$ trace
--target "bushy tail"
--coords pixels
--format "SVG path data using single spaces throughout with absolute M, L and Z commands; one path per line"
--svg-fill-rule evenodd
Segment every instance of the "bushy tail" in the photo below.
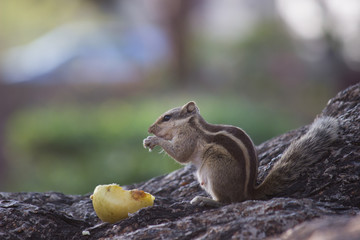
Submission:
M 287 188 L 296 181 L 300 174 L 306 171 L 310 165 L 320 160 L 328 150 L 328 148 L 338 137 L 339 123 L 337 119 L 330 117 L 322 117 L 315 120 L 306 134 L 296 141 L 290 144 L 279 161 L 275 163 L 263 183 L 256 188 L 254 196 L 255 199 L 264 199 L 268 197 L 281 192 Z

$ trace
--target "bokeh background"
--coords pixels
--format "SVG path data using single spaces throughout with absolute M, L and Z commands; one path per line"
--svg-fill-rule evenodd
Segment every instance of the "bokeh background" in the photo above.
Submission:
M 50 0 L 2 0 L 0 10 L 0 191 L 58 191 L 70 194 L 83 194 L 92 191 L 96 185 L 115 182 L 123 185 L 146 180 L 181 167 L 158 149 L 150 153 L 142 147 L 142 141 L 147 135 L 147 127 L 164 111 L 193 99 L 197 102 L 205 119 L 213 123 L 233 124 L 246 130 L 257 144 L 289 130 L 311 122 L 335 93 L 360 80 L 360 0 L 166 0 L 76 0 L 66 1 Z

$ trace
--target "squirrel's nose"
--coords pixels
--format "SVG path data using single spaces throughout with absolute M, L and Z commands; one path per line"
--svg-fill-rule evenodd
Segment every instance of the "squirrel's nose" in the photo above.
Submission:
M 153 125 L 149 127 L 148 132 L 149 133 L 153 133 L 153 132 L 155 128 L 155 126 Z

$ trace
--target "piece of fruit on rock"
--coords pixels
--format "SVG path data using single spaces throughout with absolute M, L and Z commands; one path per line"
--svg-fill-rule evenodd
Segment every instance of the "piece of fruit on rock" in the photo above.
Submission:
M 101 220 L 105 222 L 114 223 L 120 220 L 128 217 L 128 213 L 133 213 L 144 207 L 153 206 L 154 201 L 155 197 L 150 194 L 145 192 L 141 190 L 133 189 L 135 190 L 125 190 L 117 184 L 111 184 L 107 185 L 99 185 L 95 188 L 94 192 L 90 197 L 92 201 L 94 209 L 97 215 Z

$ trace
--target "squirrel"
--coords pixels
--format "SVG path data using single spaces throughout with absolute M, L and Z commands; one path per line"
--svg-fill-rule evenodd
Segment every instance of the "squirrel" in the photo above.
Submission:
M 281 157 L 274 165 L 265 179 L 260 185 L 256 186 L 258 166 L 258 157 L 252 140 L 242 129 L 229 125 L 218 125 L 207 123 L 201 115 L 196 103 L 192 101 L 181 107 L 174 108 L 166 112 L 158 118 L 154 124 L 149 127 L 148 132 L 153 135 L 143 139 L 143 146 L 151 150 L 157 145 L 162 147 L 168 155 L 181 164 L 193 163 L 196 167 L 196 177 L 202 188 L 210 195 L 212 199 L 200 196 L 195 197 L 190 203 L 194 204 L 212 206 L 219 206 L 230 203 L 239 202 L 252 199 L 263 200 L 281 192 L 295 182 L 302 172 L 306 172 L 309 166 L 322 158 L 327 149 L 338 137 L 338 131 L 339 125 L 338 120 L 332 117 L 320 117 L 313 122 L 306 134 L 290 144 Z

